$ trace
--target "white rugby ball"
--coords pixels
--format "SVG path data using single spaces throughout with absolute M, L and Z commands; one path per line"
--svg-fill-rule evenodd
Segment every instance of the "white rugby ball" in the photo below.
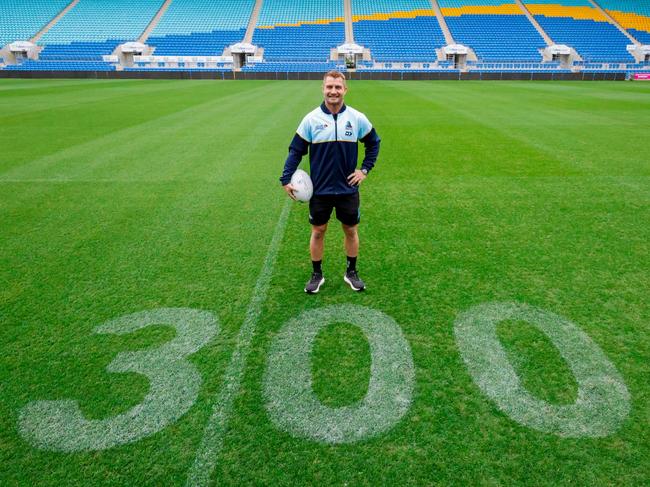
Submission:
M 297 200 L 305 202 L 309 201 L 312 196 L 313 192 L 313 185 L 310 177 L 308 173 L 301 169 L 297 169 L 292 176 L 290 182 L 294 189 L 293 193 Z

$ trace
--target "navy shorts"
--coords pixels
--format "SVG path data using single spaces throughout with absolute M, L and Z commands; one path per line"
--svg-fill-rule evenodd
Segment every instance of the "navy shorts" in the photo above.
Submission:
M 359 192 L 351 194 L 337 195 L 313 195 L 309 202 L 309 209 L 310 213 L 309 218 L 310 224 L 319 226 L 326 224 L 329 220 L 333 209 L 336 209 L 336 218 L 345 225 L 352 226 L 357 225 L 360 221 L 360 203 Z

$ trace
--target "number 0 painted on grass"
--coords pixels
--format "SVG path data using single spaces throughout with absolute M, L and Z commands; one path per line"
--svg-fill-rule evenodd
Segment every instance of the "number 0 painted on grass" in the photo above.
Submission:
M 120 317 L 96 328 L 94 332 L 105 334 L 127 334 L 154 325 L 166 325 L 175 327 L 177 334 L 173 340 L 158 348 L 141 351 L 119 353 L 107 367 L 107 371 L 117 373 L 134 372 L 146 376 L 150 381 L 150 390 L 142 402 L 123 414 L 100 420 L 88 420 L 82 415 L 78 403 L 72 400 L 42 401 L 31 402 L 20 412 L 19 429 L 22 436 L 33 445 L 42 449 L 69 452 L 105 449 L 135 441 L 159 431 L 185 414 L 195 402 L 202 380 L 197 368 L 187 361 L 187 357 L 207 344 L 218 332 L 217 319 L 213 314 L 205 311 L 181 308 L 161 308 Z
M 266 405 L 271 419 L 281 429 L 295 435 L 329 443 L 351 443 L 382 433 L 396 424 L 410 408 L 414 379 L 414 368 L 410 347 L 397 323 L 384 313 L 366 307 L 351 305 L 339 305 L 308 311 L 286 323 L 273 342 L 268 361 L 265 384 Z M 337 408 L 325 407 L 313 393 L 311 371 L 311 355 L 314 340 L 321 329 L 332 323 L 348 323 L 358 326 L 364 333 L 369 343 L 372 361 L 369 385 L 366 396 L 354 405 Z
M 487 303 L 474 307 L 458 316 L 455 323 L 455 335 L 457 344 L 469 371 L 479 388 L 504 412 L 511 418 L 521 424 L 544 432 L 566 437 L 602 437 L 615 432 L 628 415 L 630 407 L 628 391 L 622 378 L 615 367 L 595 343 L 573 323 L 555 314 L 520 303 Z M 536 398 L 524 389 L 496 334 L 496 325 L 505 320 L 519 320 L 527 322 L 538 329 L 548 337 L 572 370 L 579 387 L 576 402 L 570 405 L 554 405 Z

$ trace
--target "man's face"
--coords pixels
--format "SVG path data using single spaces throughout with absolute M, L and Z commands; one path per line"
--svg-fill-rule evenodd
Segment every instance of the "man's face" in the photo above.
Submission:
M 324 98 L 327 104 L 334 105 L 338 105 L 343 103 L 344 95 L 346 94 L 347 90 L 343 80 L 340 78 L 334 78 L 327 76 L 323 83 L 323 90 Z

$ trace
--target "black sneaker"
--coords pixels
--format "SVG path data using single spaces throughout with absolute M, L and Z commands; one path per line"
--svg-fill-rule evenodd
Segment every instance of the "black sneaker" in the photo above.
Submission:
M 325 281 L 323 274 L 314 272 L 309 280 L 306 284 L 304 291 L 309 294 L 314 294 L 318 293 L 321 286 Z
M 347 271 L 344 276 L 344 281 L 355 291 L 361 291 L 365 289 L 365 285 L 363 281 L 359 277 L 356 271 Z

